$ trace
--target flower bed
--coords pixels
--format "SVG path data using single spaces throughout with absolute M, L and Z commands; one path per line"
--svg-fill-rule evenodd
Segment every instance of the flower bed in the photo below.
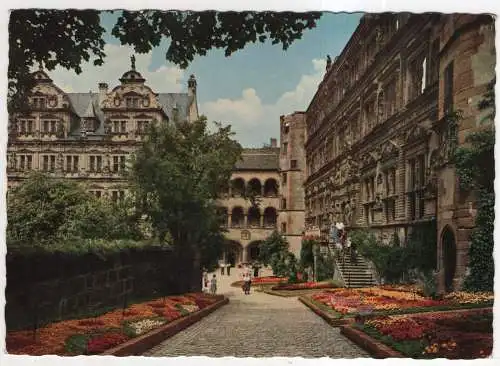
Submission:
M 441 300 L 435 300 L 424 297 L 415 293 L 389 290 L 376 287 L 371 288 L 353 289 L 334 289 L 311 295 L 311 300 L 328 308 L 339 317 L 352 317 L 360 315 L 364 316 L 376 314 L 390 314 L 420 312 L 439 310 L 449 310 L 460 308 L 486 307 L 492 305 L 492 295 L 473 295 L 467 296 L 462 294 L 458 295 L 452 295 Z
M 281 290 L 286 290 L 288 291 L 293 290 L 316 289 L 321 289 L 334 288 L 339 287 L 330 281 L 327 282 L 308 282 L 292 284 L 281 284 L 272 287 L 272 290 L 276 291 Z
M 125 309 L 118 309 L 95 318 L 70 320 L 53 323 L 36 331 L 36 340 L 32 331 L 28 330 L 8 332 L 6 340 L 8 354 L 44 355 L 48 354 L 63 355 L 98 354 L 127 341 L 132 338 L 145 334 L 150 331 L 158 328 L 172 321 L 195 312 L 217 302 L 221 297 L 195 293 L 181 296 L 173 296 L 138 304 L 134 304 Z
M 492 335 L 493 329 L 492 324 L 493 316 L 492 309 L 485 310 L 478 310 L 458 311 L 442 313 L 434 313 L 378 317 L 353 326 L 371 337 L 389 346 L 406 357 L 417 358 L 438 358 L 461 359 L 471 359 L 487 357 L 492 353 L 493 339 Z
M 284 277 L 269 276 L 267 277 L 258 277 L 252 278 L 252 283 L 255 284 L 271 284 L 284 282 L 288 281 L 288 278 Z

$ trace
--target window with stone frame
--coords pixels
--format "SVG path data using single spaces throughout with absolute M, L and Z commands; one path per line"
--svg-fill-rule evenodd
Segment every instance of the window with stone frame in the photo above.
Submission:
M 282 175 L 282 185 L 285 186 L 287 185 L 287 172 L 283 172 Z
M 396 112 L 397 100 L 397 78 L 395 77 L 386 83 L 384 88 L 385 104 L 384 118 L 389 118 Z
M 127 129 L 127 121 L 125 120 L 114 120 L 113 119 L 111 128 L 112 128 L 111 132 L 116 134 L 125 133 L 126 133 Z
M 431 46 L 429 71 L 430 71 L 429 79 L 429 83 L 433 83 L 438 81 L 439 77 L 439 57 L 440 43 L 440 39 L 438 38 L 434 40 L 433 39 Z
M 55 171 L 56 160 L 56 156 L 54 155 L 42 155 L 42 170 L 44 171 L 48 171 L 52 172 Z
M 33 96 L 32 101 L 33 108 L 38 109 L 46 109 L 47 105 L 47 101 L 46 97 L 34 97 Z
M 29 154 L 22 154 L 24 155 L 19 155 L 19 159 L 18 161 L 19 163 L 18 168 L 20 171 L 31 170 L 32 168 L 32 166 L 33 156 Z
M 364 110 L 364 116 L 363 120 L 366 127 L 366 133 L 367 133 L 374 127 L 376 122 L 375 105 L 375 99 L 373 99 L 365 103 Z
M 127 108 L 139 108 L 140 102 L 140 98 L 138 97 L 127 96 L 125 99 Z
M 17 124 L 18 132 L 22 134 L 30 134 L 34 132 L 34 120 L 30 119 L 19 119 Z
M 454 63 L 452 60 L 446 67 L 444 71 L 444 101 L 443 110 L 445 115 L 448 115 L 453 112 L 453 97 L 454 87 L 453 83 L 454 71 Z
M 287 202 L 286 198 L 282 198 L 281 201 L 281 209 L 287 209 Z
M 79 167 L 79 156 L 77 155 L 67 155 L 66 158 L 66 165 L 65 170 L 69 172 L 74 172 L 78 171 Z
M 426 86 L 426 68 L 427 60 L 425 54 L 422 52 L 409 63 L 410 84 L 409 91 L 409 101 L 413 100 L 423 93 Z
M 281 232 L 285 234 L 286 232 L 287 234 L 287 226 L 286 222 L 282 222 L 281 225 Z
M 89 158 L 89 170 L 92 172 L 101 172 L 102 170 L 102 156 L 98 155 L 90 155 Z
M 125 160 L 127 158 L 123 155 L 119 156 L 113 156 L 113 160 L 112 169 L 113 172 L 119 172 L 124 171 L 125 167 Z
M 386 223 L 390 223 L 395 221 L 396 215 L 395 208 L 396 210 L 395 200 L 393 199 L 387 199 L 384 204 L 384 208 L 385 214 Z
M 137 131 L 139 134 L 143 134 L 146 133 L 149 126 L 150 122 L 149 120 L 140 120 L 138 121 L 137 122 Z

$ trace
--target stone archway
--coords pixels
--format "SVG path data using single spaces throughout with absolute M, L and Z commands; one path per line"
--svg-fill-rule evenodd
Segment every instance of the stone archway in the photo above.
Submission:
M 258 240 L 258 241 L 251 241 L 247 247 L 248 255 L 248 261 L 251 262 L 257 261 L 259 257 L 260 252 L 260 248 L 259 247 L 262 241 Z
M 447 292 L 453 291 L 453 280 L 455 276 L 456 271 L 457 257 L 457 252 L 455 236 L 452 230 L 448 225 L 443 230 L 441 236 L 441 241 L 443 257 L 444 278 L 445 290 Z
M 226 243 L 226 246 L 224 254 L 224 261 L 225 263 L 229 263 L 233 266 L 235 266 L 241 262 L 242 258 L 243 248 L 240 242 L 232 240 L 228 240 Z

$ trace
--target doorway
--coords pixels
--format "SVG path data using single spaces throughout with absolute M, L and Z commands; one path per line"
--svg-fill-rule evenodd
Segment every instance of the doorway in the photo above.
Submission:
M 442 234 L 443 261 L 444 265 L 445 287 L 446 292 L 450 292 L 453 291 L 453 280 L 455 276 L 456 268 L 456 260 L 457 254 L 455 237 L 453 232 L 447 225 Z

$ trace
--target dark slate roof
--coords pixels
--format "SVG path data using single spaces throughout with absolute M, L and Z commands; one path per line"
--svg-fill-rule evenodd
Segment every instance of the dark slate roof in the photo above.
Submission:
M 242 156 L 242 160 L 236 163 L 235 170 L 279 170 L 279 148 L 262 148 L 260 149 L 244 149 Z
M 164 113 L 168 116 L 169 120 L 173 120 L 173 110 L 176 105 L 178 112 L 178 116 L 180 120 L 185 120 L 188 118 L 189 108 L 194 98 L 186 93 L 159 93 L 158 96 L 159 103 L 162 105 Z

